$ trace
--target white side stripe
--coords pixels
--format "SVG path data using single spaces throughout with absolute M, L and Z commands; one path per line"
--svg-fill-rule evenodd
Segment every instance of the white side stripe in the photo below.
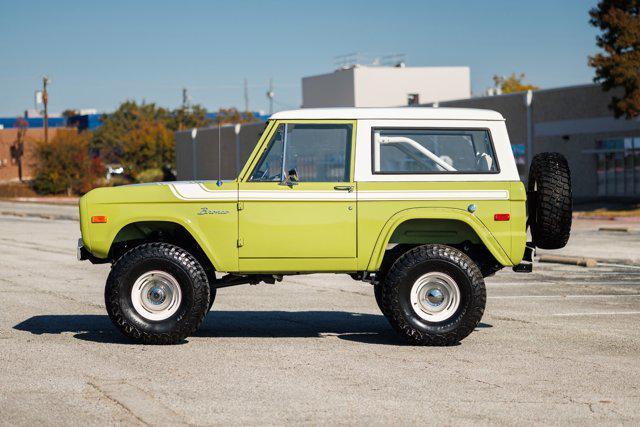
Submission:
M 480 190 L 476 191 L 456 190 L 388 190 L 384 191 L 358 191 L 358 200 L 366 201 L 385 200 L 509 200 L 509 192 L 505 190 Z
M 509 192 L 505 190 L 481 190 L 477 191 L 457 190 L 394 190 L 349 192 L 287 189 L 279 190 L 243 190 L 238 192 L 234 190 L 209 190 L 201 183 L 190 182 L 186 183 L 173 183 L 168 185 L 176 197 L 182 200 L 205 201 L 294 201 L 391 201 L 470 200 L 509 200 Z
M 176 183 L 169 184 L 170 189 L 177 198 L 184 200 L 209 200 L 232 201 L 236 201 L 238 196 L 238 195 L 236 190 L 210 190 L 205 187 L 204 184 L 195 182 L 182 182 Z

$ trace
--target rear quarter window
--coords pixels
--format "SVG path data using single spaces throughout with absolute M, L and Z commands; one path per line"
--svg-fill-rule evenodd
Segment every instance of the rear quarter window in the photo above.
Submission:
M 469 174 L 498 173 L 499 168 L 489 130 L 485 129 L 406 129 L 374 128 L 372 132 L 373 174 L 446 174 L 465 173 Z

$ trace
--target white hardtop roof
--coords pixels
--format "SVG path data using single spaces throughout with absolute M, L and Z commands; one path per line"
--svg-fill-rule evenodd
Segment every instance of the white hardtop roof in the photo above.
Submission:
M 281 120 L 306 119 L 342 119 L 346 120 L 357 119 L 402 119 L 425 120 L 482 120 L 503 121 L 504 119 L 502 115 L 496 111 L 481 109 L 458 108 L 420 107 L 398 107 L 394 108 L 313 108 L 283 111 L 274 114 L 269 118 Z

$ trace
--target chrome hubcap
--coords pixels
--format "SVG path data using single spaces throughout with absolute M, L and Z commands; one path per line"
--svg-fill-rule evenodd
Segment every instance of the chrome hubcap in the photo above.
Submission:
M 161 271 L 150 271 L 141 275 L 134 284 L 131 291 L 131 299 L 134 307 L 138 314 L 148 320 L 159 321 L 164 320 L 172 316 L 178 309 L 180 305 L 182 296 L 180 287 L 177 281 L 171 274 Z
M 418 278 L 412 287 L 410 296 L 412 306 L 416 314 L 423 319 L 430 322 L 441 322 L 446 320 L 453 316 L 459 307 L 461 298 L 460 290 L 456 282 L 449 276 L 440 272 L 430 272 Z

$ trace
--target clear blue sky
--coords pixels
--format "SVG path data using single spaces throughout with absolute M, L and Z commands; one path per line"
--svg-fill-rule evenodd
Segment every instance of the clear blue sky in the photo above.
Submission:
M 596 1 L 563 0 L 515 1 L 374 1 L 159 1 L 1 1 L 0 14 L 0 116 L 15 115 L 33 106 L 33 94 L 45 73 L 54 81 L 50 89 L 50 111 L 59 112 L 66 108 L 96 108 L 100 111 L 111 111 L 124 99 L 144 100 L 175 108 L 180 102 L 182 86 L 188 87 L 193 100 L 213 111 L 220 106 L 244 107 L 242 83 L 245 76 L 250 83 L 250 109 L 267 109 L 265 94 L 269 78 L 274 78 L 279 109 L 298 106 L 301 101 L 301 77 L 333 71 L 333 56 L 354 52 L 369 54 L 405 53 L 408 66 L 471 66 L 472 91 L 480 93 L 492 84 L 491 75 L 525 71 L 528 81 L 544 88 L 591 82 L 594 73 L 587 65 L 587 56 L 595 51 L 595 30 L 588 23 L 588 11 Z

